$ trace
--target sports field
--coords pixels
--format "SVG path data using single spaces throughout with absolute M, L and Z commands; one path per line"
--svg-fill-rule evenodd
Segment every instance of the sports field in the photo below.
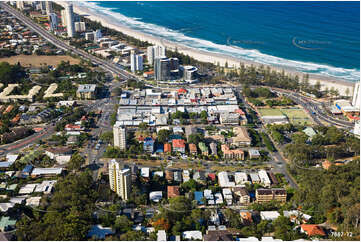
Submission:
M 308 124 L 312 124 L 311 120 L 304 110 L 300 108 L 259 108 L 258 111 L 262 116 L 278 116 L 283 115 L 287 116 L 290 122 L 294 124 L 304 124 L 304 123 Z

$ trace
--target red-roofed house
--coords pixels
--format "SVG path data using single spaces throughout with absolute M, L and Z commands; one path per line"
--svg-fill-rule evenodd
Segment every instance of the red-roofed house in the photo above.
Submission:
M 222 152 L 225 159 L 237 159 L 244 160 L 244 151 L 240 149 L 235 149 L 231 150 L 228 145 L 224 144 L 222 144 L 221 147 Z
M 327 170 L 332 166 L 332 163 L 328 160 L 324 160 L 326 161 L 322 162 L 322 167 Z
M 241 115 L 245 115 L 244 111 L 241 109 L 237 109 L 233 112 L 235 112 Z
M 187 92 L 187 90 L 183 88 L 181 88 L 177 90 L 177 93 L 180 94 L 186 94 Z
M 179 188 L 179 186 L 168 186 L 167 188 L 168 194 L 167 192 L 168 199 L 171 198 L 176 197 L 180 195 Z
M 216 174 L 214 173 L 209 173 L 208 176 L 212 181 L 215 181 L 216 177 Z
M 189 148 L 190 154 L 195 155 L 197 155 L 197 148 L 195 144 L 191 143 L 190 145 L 189 143 Z
M 10 121 L 14 124 L 16 124 L 20 119 L 21 115 L 19 114 L 18 114 Z
M 165 143 L 164 146 L 164 153 L 171 153 L 172 149 L 172 147 L 170 143 Z
M 68 124 L 65 126 L 65 130 L 68 131 L 81 131 L 85 129 L 83 128 L 79 125 Z
M 182 139 L 173 139 L 172 141 L 173 151 L 176 152 L 185 153 L 185 141 Z
M 141 136 L 138 137 L 138 142 L 143 143 L 145 139 L 145 137 Z
M 313 224 L 302 224 L 301 227 L 301 232 L 306 233 L 309 237 L 316 236 L 325 236 L 326 234 L 322 228 L 317 225 Z

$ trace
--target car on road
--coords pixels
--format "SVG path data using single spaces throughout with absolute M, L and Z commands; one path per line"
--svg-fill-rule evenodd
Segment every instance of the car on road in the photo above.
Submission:
M 98 150 L 100 149 L 100 144 L 96 144 L 95 149 Z

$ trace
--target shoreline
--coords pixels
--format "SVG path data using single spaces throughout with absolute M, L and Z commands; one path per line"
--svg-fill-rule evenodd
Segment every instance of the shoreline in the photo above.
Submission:
M 166 40 L 147 34 L 132 29 L 120 24 L 114 24 L 105 16 L 97 14 L 85 7 L 84 6 L 80 7 L 76 4 L 73 4 L 74 12 L 83 16 L 93 21 L 100 22 L 105 27 L 116 30 L 139 40 L 148 42 L 155 45 L 163 45 L 168 49 L 173 50 L 177 49 L 178 52 L 189 56 L 199 61 L 216 64 L 218 63 L 223 67 L 227 61 L 228 66 L 238 68 L 242 62 L 246 66 L 260 66 L 262 64 L 222 54 L 201 50 L 197 50 L 187 46 Z M 319 81 L 321 85 L 321 89 L 323 90 L 327 88 L 329 89 L 333 88 L 339 91 L 339 95 L 346 95 L 346 90 L 349 89 L 349 96 L 352 96 L 353 90 L 356 82 L 353 82 L 341 79 L 333 78 L 325 76 L 308 73 L 309 75 L 309 83 L 314 85 Z M 298 75 L 301 81 L 303 75 L 307 73 L 301 72 L 287 68 L 283 68 L 270 65 L 263 65 L 266 66 L 270 66 L 271 69 L 279 72 L 283 70 L 287 74 L 293 76 Z M 64 3 L 60 3 L 64 8 Z

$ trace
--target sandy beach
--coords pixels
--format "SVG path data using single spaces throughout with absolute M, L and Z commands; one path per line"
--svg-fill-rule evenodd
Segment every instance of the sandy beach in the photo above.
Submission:
M 215 64 L 219 63 L 222 67 L 227 63 L 229 67 L 239 67 L 241 62 L 245 65 L 251 65 L 258 66 L 261 64 L 250 61 L 216 53 L 198 50 L 183 45 L 158 38 L 154 36 L 139 32 L 122 25 L 113 23 L 108 19 L 101 15 L 99 15 L 84 7 L 80 7 L 74 4 L 74 12 L 84 16 L 90 20 L 100 22 L 104 26 L 118 31 L 143 41 L 147 41 L 155 45 L 162 45 L 171 50 L 177 49 L 178 52 L 188 55 L 197 60 L 204 62 L 209 62 Z M 319 80 L 322 89 L 328 88 L 329 89 L 333 88 L 338 90 L 341 95 L 346 95 L 346 90 L 349 89 L 349 95 L 352 95 L 353 90 L 355 83 L 347 81 L 341 79 L 331 78 L 324 76 L 310 74 L 310 83 L 314 84 Z M 300 78 L 305 74 L 294 70 L 284 68 L 284 72 L 290 75 L 298 75 Z M 281 71 L 283 68 L 281 68 L 270 66 L 273 70 Z M 60 3 L 65 6 L 64 2 Z

